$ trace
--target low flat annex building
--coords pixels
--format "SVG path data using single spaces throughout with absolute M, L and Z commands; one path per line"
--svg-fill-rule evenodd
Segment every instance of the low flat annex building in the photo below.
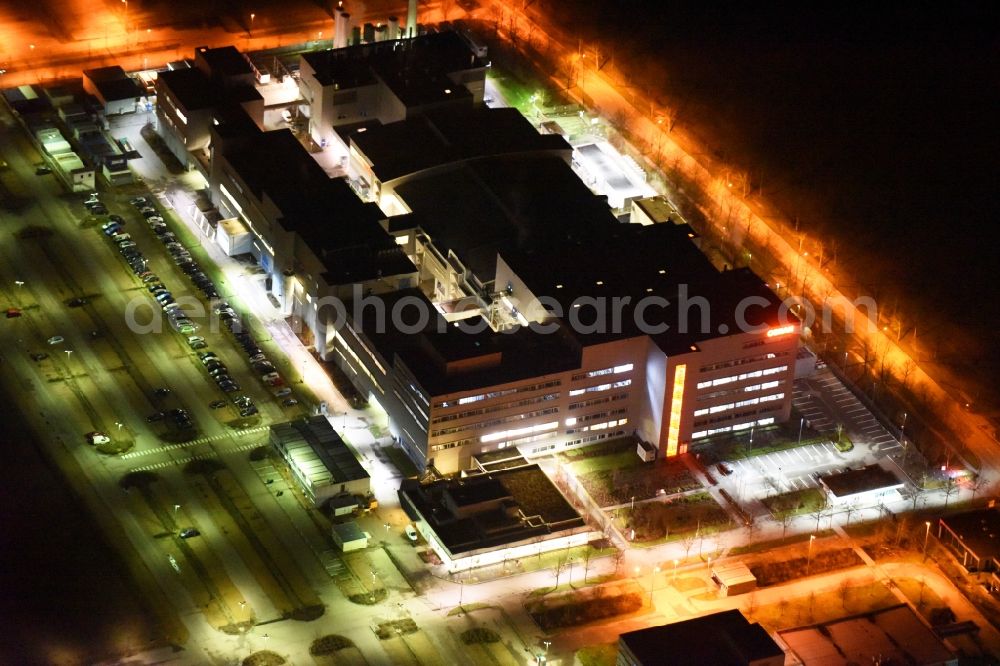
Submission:
M 962 565 L 968 572 L 1000 572 L 1000 511 L 996 508 L 986 508 L 945 517 L 938 520 L 936 533 L 940 542 L 954 552 Z
M 895 497 L 905 484 L 893 473 L 877 464 L 872 464 L 860 469 L 834 473 L 821 476 L 818 480 L 826 495 L 828 502 L 832 505 L 844 506 L 849 504 L 864 506 L 888 497 Z
M 135 112 L 140 102 L 145 96 L 145 90 L 118 65 L 84 70 L 83 75 L 83 89 L 98 99 L 102 106 L 102 110 L 105 115 L 116 115 Z
M 322 416 L 313 416 L 293 421 L 272 425 L 269 432 L 270 445 L 279 453 L 289 466 L 306 495 L 318 506 L 333 497 L 340 495 L 368 496 L 371 492 L 369 475 L 361 465 L 355 455 L 334 430 L 327 419 Z
M 728 610 L 674 623 L 624 633 L 619 636 L 617 666 L 688 666 L 692 665 L 731 666 L 783 666 L 785 658 L 784 651 L 759 623 L 751 623 L 737 610 Z
M 857 664 L 910 664 L 922 666 L 957 666 L 958 660 L 935 633 L 908 605 L 901 605 L 891 607 L 810 626 L 781 631 L 777 634 L 796 658 L 806 665 L 837 666 L 853 666 Z
M 422 535 L 450 572 L 504 562 L 585 544 L 601 535 L 588 528 L 580 515 L 567 501 L 536 464 L 485 474 L 472 475 L 459 479 L 443 480 L 422 484 L 414 480 L 404 481 L 399 491 L 401 505 Z

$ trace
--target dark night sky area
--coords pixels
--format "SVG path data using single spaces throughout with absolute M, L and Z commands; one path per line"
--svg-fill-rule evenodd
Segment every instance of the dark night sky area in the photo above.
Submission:
M 851 260 L 854 274 L 885 303 L 896 293 L 919 309 L 923 332 L 943 331 L 931 318 L 941 315 L 957 327 L 949 337 L 954 340 L 964 331 L 978 337 L 989 374 L 1000 370 L 1000 354 L 993 343 L 1000 320 L 1000 300 L 996 284 L 998 229 L 997 111 L 1000 107 L 1000 27 L 990 3 L 735 3 L 549 0 L 582 35 L 617 34 L 616 47 L 641 54 L 652 65 L 644 72 L 659 82 L 665 98 L 681 101 L 681 123 L 693 127 L 728 160 L 747 166 L 756 180 L 763 171 L 765 190 L 790 218 L 800 217 L 802 229 L 840 240 L 839 260 Z

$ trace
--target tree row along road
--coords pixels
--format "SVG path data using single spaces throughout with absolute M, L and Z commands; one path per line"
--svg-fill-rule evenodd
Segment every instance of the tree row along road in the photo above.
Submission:
M 869 318 L 866 310 L 834 282 L 834 278 L 805 259 L 791 239 L 797 235 L 766 201 L 742 199 L 719 176 L 726 170 L 708 160 L 705 148 L 681 131 L 665 128 L 636 108 L 653 108 L 653 102 L 644 95 L 631 94 L 632 103 L 620 92 L 621 82 L 610 81 L 604 70 L 595 70 L 584 57 L 579 83 L 582 90 L 570 88 L 565 91 L 583 105 L 585 96 L 605 118 L 623 118 L 626 130 L 636 137 L 655 136 L 665 161 L 675 166 L 685 179 L 699 187 L 717 210 L 701 207 L 706 219 L 724 239 L 733 235 L 726 225 L 730 219 L 742 220 L 746 229 L 746 245 L 754 251 L 768 253 L 780 264 L 782 270 L 774 275 L 761 275 L 767 281 L 783 273 L 800 278 L 790 281 L 793 295 L 809 301 L 819 308 L 825 305 L 842 321 L 854 321 L 853 339 L 859 346 L 880 350 L 887 369 L 895 379 L 923 392 L 937 405 L 938 417 L 981 461 L 980 471 L 992 480 L 1000 466 L 1000 447 L 984 432 L 990 425 L 981 417 L 967 412 L 951 393 L 906 350 Z M 519 4 L 493 0 L 493 12 L 507 18 L 506 32 L 502 26 L 498 34 L 512 43 L 515 48 L 523 49 L 523 42 L 511 38 L 512 31 L 533 35 L 534 41 L 543 41 L 550 57 L 563 60 L 571 59 L 580 47 L 577 41 L 558 34 L 551 26 L 539 24 L 546 17 L 525 15 Z M 731 211 L 727 221 L 717 213 L 722 210 Z

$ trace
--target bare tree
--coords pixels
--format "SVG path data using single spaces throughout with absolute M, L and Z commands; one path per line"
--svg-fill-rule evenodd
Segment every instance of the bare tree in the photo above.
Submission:
M 823 506 L 811 512 L 810 511 L 810 515 L 816 518 L 816 526 L 815 531 L 819 533 L 821 520 L 828 515 L 828 510 L 826 506 Z
M 685 560 L 689 559 L 689 554 L 692 547 L 694 543 L 697 538 L 699 529 L 698 531 L 688 533 L 683 537 L 681 541 L 685 552 Z
M 972 480 L 969 486 L 972 492 L 971 500 L 974 501 L 978 491 L 985 489 L 988 485 L 987 480 L 982 474 L 977 474 Z
M 844 575 L 838 585 L 838 593 L 839 593 L 844 611 L 847 612 L 847 601 L 852 582 Z
M 954 478 L 949 476 L 947 480 L 943 489 L 945 494 L 945 503 L 944 507 L 947 508 L 950 500 L 951 495 L 955 494 L 959 490 L 959 486 Z
M 794 517 L 794 515 L 791 511 L 782 511 L 776 516 L 776 520 L 781 523 L 782 529 L 782 539 L 784 539 L 786 535 L 788 525 L 790 524 Z

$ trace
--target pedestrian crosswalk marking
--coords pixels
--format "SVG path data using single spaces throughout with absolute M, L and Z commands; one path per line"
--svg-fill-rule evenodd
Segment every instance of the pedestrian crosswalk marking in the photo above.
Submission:
M 212 436 L 207 436 L 185 442 L 164 445 L 153 449 L 145 449 L 126 453 L 120 456 L 120 459 L 126 460 L 142 456 L 172 451 L 220 440 L 229 437 L 236 437 L 263 432 L 269 430 L 268 426 L 261 426 L 232 433 L 224 433 Z

